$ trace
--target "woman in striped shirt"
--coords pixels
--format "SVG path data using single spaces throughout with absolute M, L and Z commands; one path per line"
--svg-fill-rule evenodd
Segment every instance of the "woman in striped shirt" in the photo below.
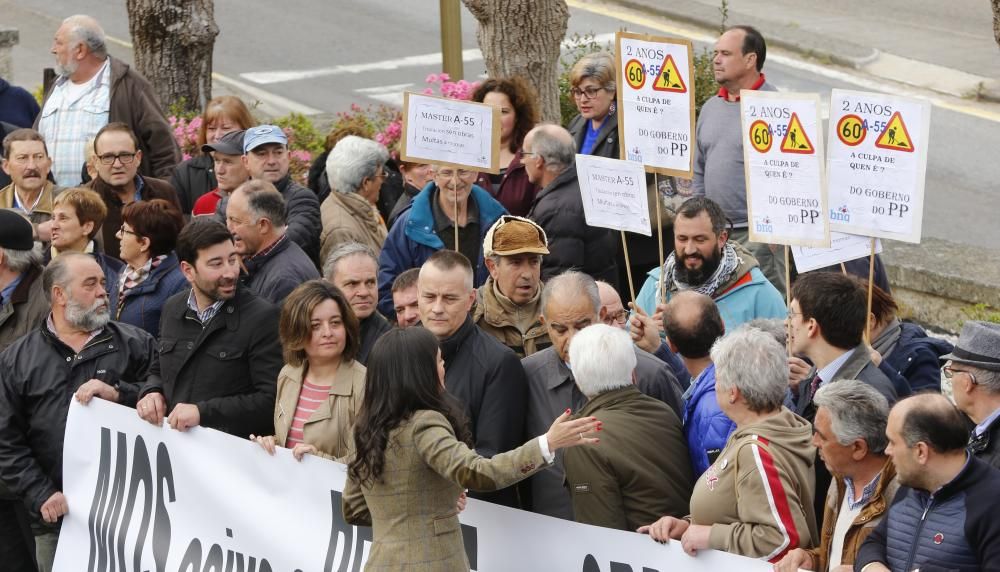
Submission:
M 280 320 L 280 333 L 286 364 L 278 375 L 274 418 L 275 436 L 249 436 L 272 455 L 276 446 L 289 448 L 299 461 L 307 453 L 338 460 L 347 455 L 349 434 L 364 396 L 365 367 L 354 360 L 360 346 L 359 322 L 347 300 L 338 288 L 322 280 L 311 280 L 300 285 L 285 299 Z

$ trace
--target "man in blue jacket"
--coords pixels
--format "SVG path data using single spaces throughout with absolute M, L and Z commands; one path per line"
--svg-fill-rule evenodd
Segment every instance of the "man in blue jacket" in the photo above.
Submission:
M 419 267 L 435 252 L 443 249 L 456 250 L 464 255 L 474 266 L 474 287 L 478 288 L 490 276 L 483 259 L 482 247 L 487 231 L 507 210 L 487 192 L 473 183 L 478 173 L 465 169 L 439 166 L 434 169 L 434 179 L 413 200 L 410 206 L 399 215 L 389 232 L 380 254 L 378 275 L 379 295 L 378 309 L 385 317 L 394 315 L 391 288 L 396 276 L 409 269 Z
M 965 572 L 1000 569 L 1000 519 L 995 518 L 1000 506 L 1000 472 L 966 452 L 968 434 L 963 416 L 947 398 L 939 394 L 921 394 L 900 401 L 890 412 L 886 433 L 890 443 L 885 452 L 893 459 L 901 486 L 887 516 L 862 545 L 854 565 L 855 571 L 874 572 L 924 570 L 956 570 Z

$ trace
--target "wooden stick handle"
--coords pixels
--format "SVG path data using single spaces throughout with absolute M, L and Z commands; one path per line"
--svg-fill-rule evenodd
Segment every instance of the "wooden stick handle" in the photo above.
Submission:
M 627 277 L 630 296 L 634 307 L 637 307 L 636 298 L 632 281 L 632 273 L 626 238 L 625 231 L 620 231 L 627 273 Z
M 663 231 L 662 226 L 662 218 L 660 204 L 660 194 L 658 182 L 658 174 L 654 172 L 654 206 L 656 213 L 657 232 L 660 274 L 661 274 L 657 290 L 657 304 L 664 304 L 665 296 L 665 282 L 662 275 L 663 271 L 664 261 Z
M 871 246 L 868 277 L 867 300 L 867 308 L 864 333 L 864 340 L 866 344 L 870 344 L 869 331 L 868 325 L 872 309 L 873 287 L 875 260 L 876 238 L 872 237 L 871 240 Z

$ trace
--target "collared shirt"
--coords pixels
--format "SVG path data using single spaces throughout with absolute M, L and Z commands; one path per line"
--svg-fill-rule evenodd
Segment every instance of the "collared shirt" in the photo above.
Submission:
M 286 239 L 287 235 L 286 233 L 281 236 L 271 244 L 258 252 L 247 258 L 245 262 L 249 262 L 258 259 L 266 257 L 270 253 Z
M 134 197 L 134 201 L 137 202 L 141 201 L 142 199 L 141 193 L 145 185 L 144 180 L 141 176 L 137 174 L 134 181 L 135 191 Z
M 42 188 L 37 195 L 34 201 L 30 207 L 26 207 L 22 202 L 15 186 L 12 190 L 13 194 L 13 208 L 22 212 L 25 214 L 30 216 L 38 205 L 45 191 L 45 187 Z
M 6 306 L 9 302 L 13 292 L 22 280 L 24 274 L 19 274 L 6 286 L 0 291 L 0 307 Z
M 52 173 L 59 186 L 72 187 L 80 185 L 86 142 L 108 123 L 110 104 L 110 57 L 102 67 L 84 87 L 70 85 L 72 81 L 66 76 L 58 80 L 42 110 L 38 129 L 46 139 L 52 160 Z
M 978 436 L 981 435 L 988 430 L 990 426 L 1000 415 L 1000 407 L 992 412 L 984 421 L 976 426 L 974 430 L 974 436 Z
M 875 476 L 863 489 L 861 499 L 854 499 L 854 484 L 851 478 L 845 476 L 844 479 L 846 490 L 846 499 L 848 504 L 848 508 L 852 511 L 858 510 L 869 502 L 877 489 L 881 478 L 881 471 L 875 475 Z
M 758 80 L 748 89 L 753 90 L 757 90 L 766 82 L 765 76 L 762 72 Z M 729 91 L 725 87 L 721 87 L 717 95 L 725 100 L 729 101 Z M 740 102 L 740 96 L 738 93 L 733 101 L 734 102 Z
M 817 372 L 817 374 L 821 380 L 820 388 L 826 386 L 834 377 L 837 372 L 850 358 L 855 350 L 849 350 L 831 362 L 826 366 Z
M 225 302 L 225 300 L 219 300 L 210 305 L 204 311 L 199 310 L 194 288 L 191 288 L 188 299 L 188 306 L 194 313 L 203 326 L 208 324 L 215 316 Z
M 51 312 L 46 321 L 46 326 L 50 333 L 51 333 L 57 338 L 61 340 L 56 330 L 53 318 Z M 83 346 L 84 348 L 88 344 L 103 331 L 104 327 L 102 327 L 95 330 L 88 332 L 88 337 L 85 342 Z

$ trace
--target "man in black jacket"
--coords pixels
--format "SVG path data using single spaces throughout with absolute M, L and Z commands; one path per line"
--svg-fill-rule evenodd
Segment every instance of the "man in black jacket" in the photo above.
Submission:
M 96 397 L 130 406 L 134 404 L 141 384 L 159 384 L 155 340 L 143 330 L 123 323 L 111 322 L 104 284 L 104 272 L 94 258 L 86 254 L 66 253 L 53 260 L 42 274 L 45 295 L 53 308 L 46 323 L 18 340 L 0 355 L 0 482 L 27 505 L 33 522 L 39 568 L 50 571 L 54 557 L 60 519 L 69 509 L 62 491 L 62 453 L 69 396 L 73 391 L 79 401 L 85 403 Z M 16 563 L 5 561 L 1 565 L 5 570 L 18 568 Z
M 524 139 L 522 158 L 529 180 L 541 189 L 534 199 L 528 217 L 543 228 L 548 238 L 549 253 L 543 260 L 541 276 L 543 283 L 566 270 L 575 269 L 590 275 L 596 280 L 603 280 L 618 289 L 618 270 L 616 262 L 617 243 L 613 232 L 604 228 L 587 226 L 575 163 L 576 146 L 570 133 L 558 125 L 541 125 L 530 131 Z
M 172 428 L 182 431 L 201 425 L 245 438 L 252 434 L 272 435 L 277 375 L 283 364 L 278 332 L 279 308 L 238 285 L 239 263 L 231 233 L 217 221 L 197 218 L 179 234 L 176 250 L 182 271 L 192 286 L 191 290 L 174 295 L 165 304 L 161 318 L 159 370 L 162 376 L 144 385 L 137 409 L 140 417 L 159 427 L 169 411 L 168 422 Z
M 386 332 L 392 329 L 392 324 L 376 310 L 378 257 L 369 246 L 355 242 L 348 242 L 337 247 L 329 253 L 324 264 L 324 278 L 342 291 L 359 321 L 361 345 L 355 359 L 362 364 L 366 364 L 368 355 L 375 342 Z
M 854 564 L 854 569 L 863 572 L 926 570 L 1000 570 L 1000 520 L 996 516 L 1000 508 L 1000 472 L 970 454 L 965 448 L 968 434 L 963 416 L 947 398 L 939 394 L 920 394 L 901 401 L 890 411 L 886 432 L 890 444 L 886 450 L 896 468 L 900 487 L 886 517 L 863 543 Z
M 422 325 L 438 337 L 445 366 L 445 384 L 448 391 L 464 405 L 468 416 L 476 451 L 485 458 L 511 450 L 523 442 L 523 424 L 527 393 L 525 373 L 515 353 L 491 336 L 480 330 L 473 322 L 469 312 L 476 296 L 473 286 L 473 270 L 468 258 L 452 250 L 440 250 L 431 256 L 421 268 L 418 280 L 419 304 Z M 515 489 L 511 487 L 495 493 L 472 495 L 477 498 L 515 507 L 519 505 Z
M 951 380 L 954 399 L 957 406 L 976 426 L 971 433 L 968 448 L 973 455 L 996 468 L 1000 468 L 1000 384 L 1000 324 L 970 320 L 964 324 L 957 344 L 952 353 L 942 356 L 950 361 L 944 369 L 945 376 Z

